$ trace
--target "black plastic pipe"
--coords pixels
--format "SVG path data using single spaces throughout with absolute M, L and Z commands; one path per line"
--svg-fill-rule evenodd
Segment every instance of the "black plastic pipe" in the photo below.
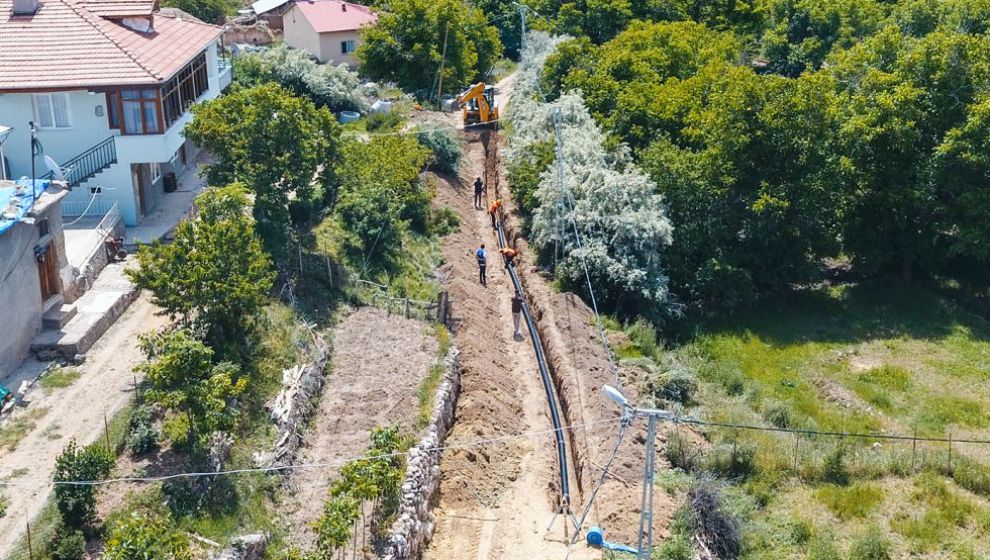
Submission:
M 523 294 L 522 287 L 513 262 L 506 263 L 504 255 L 502 259 L 507 268 L 516 292 L 522 301 L 522 313 L 525 319 L 536 357 L 543 385 L 550 410 L 556 443 L 562 497 L 562 504 L 565 509 L 564 513 L 569 513 L 570 500 L 566 445 L 556 398 L 554 386 L 547 366 L 541 340 Z M 496 219 L 499 247 L 503 248 L 507 246 L 501 220 Z

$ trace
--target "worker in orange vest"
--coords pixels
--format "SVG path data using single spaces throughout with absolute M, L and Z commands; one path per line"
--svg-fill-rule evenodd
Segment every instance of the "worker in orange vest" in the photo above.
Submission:
M 503 205 L 501 199 L 497 198 L 491 205 L 489 209 L 489 213 L 492 221 L 493 229 L 497 229 L 497 217 L 499 208 Z
M 515 259 L 519 253 L 515 249 L 507 247 L 500 249 L 500 253 L 501 253 L 504 259 L 507 268 L 510 264 L 515 264 Z

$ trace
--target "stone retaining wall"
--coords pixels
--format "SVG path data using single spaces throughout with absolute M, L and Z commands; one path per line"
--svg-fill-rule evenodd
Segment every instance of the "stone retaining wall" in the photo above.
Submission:
M 419 443 L 409 450 L 406 473 L 401 489 L 402 496 L 397 519 L 389 535 L 383 560 L 418 560 L 424 545 L 432 536 L 436 524 L 431 509 L 435 504 L 441 476 L 439 464 L 441 453 L 437 448 L 443 445 L 446 436 L 453 424 L 456 405 L 460 389 L 459 351 L 453 345 L 444 358 L 443 376 L 436 391 L 433 411 L 424 436 Z

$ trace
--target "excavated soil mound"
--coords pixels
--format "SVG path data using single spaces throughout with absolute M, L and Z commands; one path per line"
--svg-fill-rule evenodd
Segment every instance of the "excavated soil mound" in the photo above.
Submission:
M 461 355 L 462 387 L 456 414 L 456 424 L 447 439 L 447 446 L 484 439 L 495 438 L 519 433 L 521 411 L 518 379 L 512 375 L 504 353 L 507 342 L 502 339 L 502 325 L 499 318 L 502 301 L 496 296 L 505 280 L 504 275 L 496 273 L 497 249 L 492 246 L 490 231 L 481 228 L 474 217 L 472 194 L 467 186 L 480 174 L 474 162 L 468 161 L 463 164 L 462 180 L 439 176 L 436 205 L 452 207 L 461 215 L 461 226 L 459 231 L 445 237 L 443 244 L 444 266 L 440 269 L 452 303 L 453 329 Z M 444 454 L 441 464 L 444 480 L 441 491 L 445 505 L 456 507 L 482 504 L 490 506 L 496 503 L 507 483 L 518 475 L 519 463 L 518 443 L 510 440 L 485 446 L 451 450 Z M 475 251 L 481 243 L 486 243 L 489 253 L 488 288 L 480 285 Z

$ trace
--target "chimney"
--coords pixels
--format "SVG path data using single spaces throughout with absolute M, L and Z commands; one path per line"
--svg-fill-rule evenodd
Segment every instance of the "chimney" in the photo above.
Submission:
M 347 6 L 346 2 L 342 2 L 341 7 L 343 12 L 346 12 L 347 10 Z
M 12 12 L 14 16 L 33 15 L 38 10 L 38 0 L 13 0 Z

